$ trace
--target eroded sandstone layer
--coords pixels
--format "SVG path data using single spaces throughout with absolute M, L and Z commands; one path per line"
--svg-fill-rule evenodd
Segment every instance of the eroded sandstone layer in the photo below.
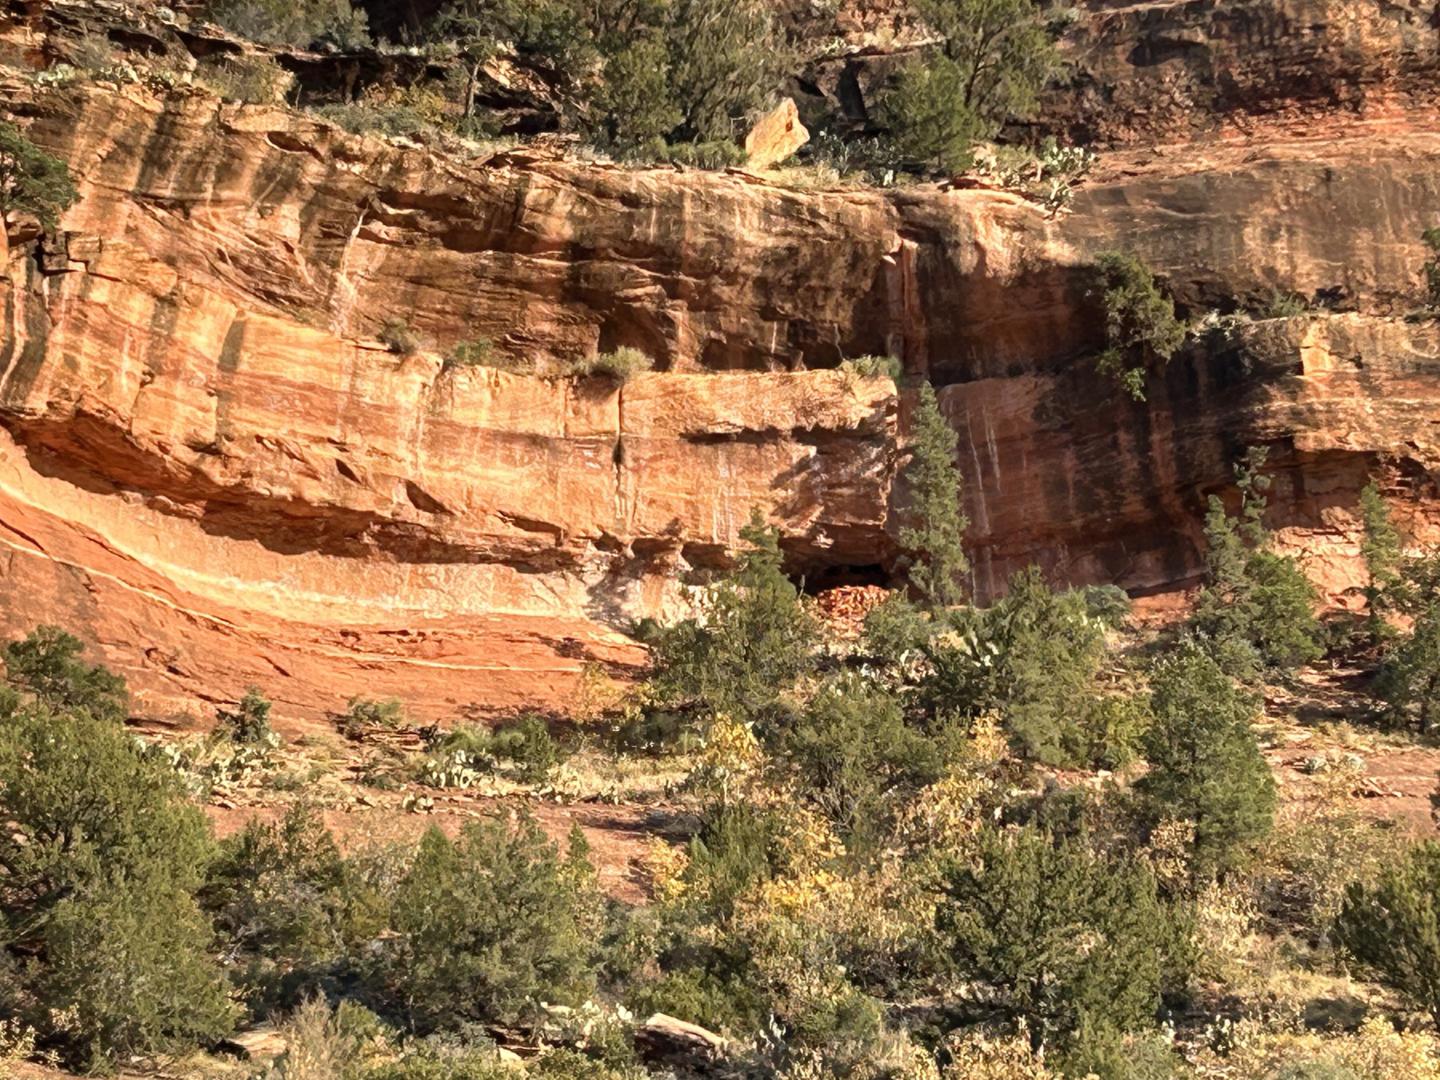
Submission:
M 960 437 L 977 597 L 995 596 L 1011 571 L 1036 560 L 1062 582 L 1112 582 L 1139 594 L 1176 593 L 1196 579 L 1202 509 L 1246 444 L 1269 444 L 1277 470 L 1273 522 L 1333 596 L 1356 583 L 1354 497 L 1377 474 L 1419 535 L 1432 535 L 1440 342 L 1435 321 L 1415 318 L 1422 229 L 1440 220 L 1440 138 L 1423 119 L 1416 74 L 1433 54 L 1421 43 L 1386 68 L 1357 29 L 1358 57 L 1326 47 L 1339 87 L 1362 83 L 1375 111 L 1347 106 L 1331 129 L 1274 123 L 1249 138 L 1176 124 L 1133 106 L 1173 140 L 1158 151 L 1138 137 L 1108 155 L 1058 216 L 1014 193 L 961 186 L 815 190 L 752 174 L 618 168 L 518 150 L 459 154 L 352 136 L 303 113 L 225 103 L 198 89 L 84 82 L 45 89 L 13 70 L 2 89 L 32 138 L 69 162 L 83 195 L 50 237 L 17 222 L 6 246 L 0 371 L 0 544 L 7 632 L 47 619 L 90 632 L 154 713 L 182 711 L 258 684 L 299 719 L 342 708 L 349 695 L 405 697 L 424 718 L 565 699 L 584 663 L 636 664 L 641 652 L 622 632 L 632 617 L 676 611 L 687 571 L 721 566 L 752 506 L 781 525 L 792 566 L 812 583 L 890 574 L 904 495 L 895 482 L 908 400 L 889 382 L 836 370 L 844 357 L 890 352 L 935 385 Z M 1276 289 L 1302 294 L 1317 310 L 1288 319 L 1231 319 L 1192 339 L 1138 404 L 1093 372 L 1098 325 L 1087 263 L 1109 247 L 1138 252 L 1167 279 L 1187 315 L 1261 307 Z M 658 359 L 658 370 L 627 383 L 535 377 L 444 363 L 455 343 L 484 335 L 504 354 L 554 365 L 598 350 L 634 345 Z M 1195 57 L 1240 56 L 1235 44 L 1131 58 L 1148 73 L 1130 92 L 1197 79 Z M 10 63 L 43 54 L 44 31 L 31 9 L 0 32 Z M 408 357 L 386 350 L 376 335 L 403 318 L 425 345 Z M 1119 45 L 1091 57 L 1114 81 Z M 1194 20 L 1198 7 L 1149 7 Z M 1142 16 L 1115 8 L 1105 25 Z

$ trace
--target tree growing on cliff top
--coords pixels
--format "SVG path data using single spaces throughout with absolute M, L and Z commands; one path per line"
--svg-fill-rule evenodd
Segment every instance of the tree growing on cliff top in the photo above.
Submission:
M 921 383 L 913 416 L 909 457 L 900 474 L 909 493 L 908 524 L 900 529 L 898 538 L 911 560 L 907 573 L 909 581 L 924 606 L 932 610 L 959 604 L 964 598 L 964 578 L 969 568 L 962 541 L 968 522 L 961 504 L 962 479 L 954 460 L 959 439 L 939 409 L 937 397 L 929 383 Z
M 1007 120 L 1026 116 L 1034 110 L 1040 89 L 1057 64 L 1057 54 L 1039 8 L 1030 0 L 915 0 L 916 13 L 942 39 L 933 53 L 908 63 L 882 106 L 882 114 L 893 135 L 897 152 L 903 164 L 935 166 L 950 172 L 968 165 L 974 142 L 993 137 Z
M 13 124 L 0 120 L 0 222 L 8 224 L 11 214 L 17 211 L 34 214 L 47 229 L 54 227 L 59 215 L 77 200 L 78 196 L 66 163 L 44 152 Z

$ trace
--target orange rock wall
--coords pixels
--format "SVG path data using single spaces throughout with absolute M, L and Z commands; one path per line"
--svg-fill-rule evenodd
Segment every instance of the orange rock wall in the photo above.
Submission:
M 354 694 L 404 696 L 420 715 L 446 719 L 524 703 L 562 704 L 587 661 L 622 669 L 641 653 L 621 632 L 631 618 L 679 610 L 686 571 L 721 565 L 752 505 L 780 524 L 792 565 L 812 582 L 888 572 L 903 494 L 894 482 L 907 409 L 891 384 L 833 370 L 845 356 L 891 352 L 936 386 L 959 437 L 977 597 L 995 596 L 1011 571 L 1036 560 L 1062 582 L 1114 582 L 1138 594 L 1174 594 L 1196 580 L 1204 497 L 1227 488 L 1231 462 L 1252 442 L 1270 445 L 1277 474 L 1272 517 L 1281 537 L 1335 596 L 1357 582 L 1355 493 L 1377 474 L 1418 536 L 1432 537 L 1440 338 L 1433 321 L 1406 319 L 1418 301 L 1419 234 L 1440 212 L 1439 145 L 1413 89 L 1426 45 L 1382 71 L 1325 45 L 1376 108 L 1337 110 L 1335 127 L 1199 136 L 1153 104 L 1239 40 L 1156 58 L 1129 148 L 1109 153 L 1059 216 L 1008 192 L 940 187 L 814 190 L 759 176 L 565 162 L 521 150 L 462 155 L 353 136 L 289 111 L 224 104 L 201 92 L 85 83 L 45 91 L 11 76 L 3 88 L 32 137 L 71 162 L 83 196 L 49 239 L 17 223 L 6 251 L 0 365 L 0 624 L 12 633 L 45 619 L 88 631 L 156 714 L 194 709 L 258 683 L 293 716 L 318 717 Z M 1137 251 L 1168 280 L 1186 315 L 1262 305 L 1278 289 L 1316 302 L 1313 315 L 1229 324 L 1193 341 L 1134 404 L 1092 370 L 1100 329 L 1085 263 L 1107 247 Z M 550 364 L 628 344 L 655 356 L 660 368 L 623 386 L 445 367 L 454 343 L 483 335 L 504 354 Z M 406 319 L 424 347 L 401 357 L 376 340 L 382 325 Z M 1147 150 L 1137 132 L 1162 126 L 1176 141 Z M 21 30 L 0 28 L 11 57 L 29 54 Z M 1115 44 L 1091 60 L 1115 79 Z M 1141 16 L 1115 8 L 1096 33 Z M 1356 48 L 1391 49 L 1357 30 Z

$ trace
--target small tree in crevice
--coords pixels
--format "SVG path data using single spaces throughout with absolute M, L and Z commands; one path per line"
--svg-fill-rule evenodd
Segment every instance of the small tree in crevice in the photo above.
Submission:
M 1440 311 L 1440 227 L 1431 227 L 1423 231 L 1421 240 L 1431 253 L 1431 257 L 1424 262 L 1422 269 L 1426 290 L 1426 303 L 1431 310 Z
M 1095 363 L 1102 374 L 1115 378 L 1126 392 L 1137 401 L 1145 400 L 1144 384 L 1147 374 L 1167 362 L 1185 339 L 1185 327 L 1175 316 L 1173 301 L 1161 291 L 1151 270 L 1135 255 L 1112 251 L 1100 254 L 1096 262 L 1097 283 L 1104 315 L 1106 346 Z
M 76 201 L 78 195 L 65 162 L 41 150 L 16 125 L 0 120 L 0 225 L 8 224 L 12 213 L 19 211 L 34 214 L 45 228 L 53 228 L 60 214 Z

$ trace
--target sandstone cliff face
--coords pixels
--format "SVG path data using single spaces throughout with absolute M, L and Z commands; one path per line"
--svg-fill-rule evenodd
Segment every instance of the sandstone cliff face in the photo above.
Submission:
M 405 696 L 423 717 L 562 698 L 586 660 L 623 666 L 641 655 L 619 631 L 631 617 L 675 610 L 685 572 L 721 565 L 752 505 L 781 525 L 792 565 L 815 582 L 891 569 L 905 403 L 890 384 L 833 370 L 845 356 L 890 352 L 934 383 L 960 436 L 977 596 L 993 597 L 1010 571 L 1037 560 L 1062 581 L 1111 581 L 1139 594 L 1175 592 L 1195 580 L 1204 496 L 1227 487 L 1230 463 L 1251 442 L 1273 446 L 1275 525 L 1335 595 L 1356 582 L 1354 495 L 1377 468 L 1420 535 L 1431 535 L 1440 342 L 1434 321 L 1413 321 L 1422 231 L 1440 211 L 1439 137 L 1426 126 L 1419 80 L 1434 55 L 1401 6 L 1332 49 L 1346 7 L 1332 4 L 1308 55 L 1333 63 L 1328 84 L 1365 101 L 1330 128 L 1296 134 L 1244 79 L 1262 77 L 1239 29 L 1156 58 L 1117 142 L 1164 128 L 1179 144 L 1112 152 L 1060 217 L 1006 191 L 942 188 L 799 190 L 760 176 L 590 165 L 519 151 L 460 156 L 350 135 L 291 111 L 223 104 L 203 92 L 83 83 L 45 91 L 12 76 L 5 92 L 34 139 L 70 161 L 84 196 L 48 239 L 18 227 L 6 252 L 0 368 L 0 536 L 7 631 L 45 619 L 90 629 L 154 712 L 232 696 L 254 681 L 300 717 L 340 708 L 350 694 Z M 1100 334 L 1085 264 L 1107 247 L 1136 251 L 1169 280 L 1187 313 L 1257 305 L 1282 288 L 1323 304 L 1313 315 L 1236 324 L 1190 343 L 1138 405 L 1095 376 L 1088 358 Z M 456 342 L 481 335 L 542 364 L 628 344 L 656 356 L 660 368 L 619 388 L 601 379 L 561 380 L 446 367 L 441 358 Z M 1117 35 L 1070 98 L 1068 125 L 1099 124 L 1092 92 L 1118 71 L 1123 26 L 1220 19 L 1216 8 L 1154 5 L 1098 12 L 1086 33 Z M 1269 117 L 1256 138 L 1196 138 L 1178 114 L 1239 128 L 1231 99 Z M 403 358 L 375 340 L 389 319 L 405 318 L 427 346 Z M 44 35 L 23 19 L 0 32 L 13 64 Z M 1194 83 L 1220 96 L 1170 114 L 1159 103 Z M 1284 24 L 1302 17 L 1279 1 L 1238 7 Z

